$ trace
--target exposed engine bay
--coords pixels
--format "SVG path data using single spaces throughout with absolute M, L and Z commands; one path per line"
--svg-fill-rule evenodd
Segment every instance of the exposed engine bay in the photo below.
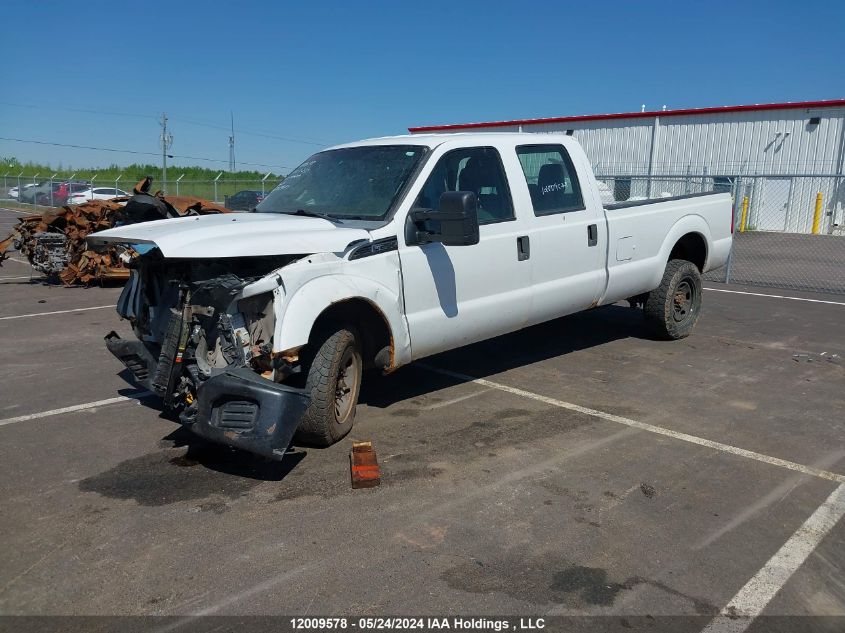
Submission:
M 118 302 L 118 313 L 131 322 L 136 335 L 156 359 L 156 366 L 150 377 L 150 386 L 164 401 L 167 407 L 180 409 L 191 402 L 198 386 L 216 371 L 229 367 L 247 367 L 262 375 L 273 370 L 271 355 L 274 320 L 272 293 L 264 293 L 238 301 L 231 314 L 229 310 L 235 296 L 247 285 L 298 258 L 291 255 L 272 257 L 240 258 L 233 260 L 164 260 L 154 250 L 142 256 L 129 251 L 131 275 Z M 135 264 L 141 257 L 144 265 Z
M 302 256 L 292 255 L 222 259 L 165 259 L 155 247 L 142 255 L 130 247 L 121 255 L 132 273 L 118 301 L 117 312 L 132 324 L 137 341 L 125 341 L 112 331 L 106 338 L 107 346 L 132 372 L 135 379 L 162 398 L 165 409 L 178 413 L 182 424 L 193 425 L 199 420 L 220 430 L 246 436 L 257 429 L 260 405 L 255 397 L 237 398 L 230 385 L 217 391 L 225 395 L 224 402 L 216 402 L 213 392 L 203 401 L 206 386 L 231 381 L 261 382 L 259 388 L 293 390 L 280 383 L 297 369 L 282 358 L 273 356 L 273 335 L 275 322 L 272 291 L 261 291 L 257 294 L 237 299 L 245 287 Z M 272 416 L 277 420 L 279 411 Z

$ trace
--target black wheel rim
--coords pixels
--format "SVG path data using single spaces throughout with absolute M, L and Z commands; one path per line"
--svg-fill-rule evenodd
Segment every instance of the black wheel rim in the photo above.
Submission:
M 697 288 L 693 281 L 688 278 L 683 278 L 677 286 L 673 294 L 672 312 L 674 321 L 680 323 L 690 319 L 694 314 L 696 307 L 696 302 Z
M 335 397 L 335 419 L 338 424 L 344 424 L 350 416 L 354 408 L 357 397 L 360 372 L 359 359 L 352 348 L 348 348 L 342 356 L 336 380 Z

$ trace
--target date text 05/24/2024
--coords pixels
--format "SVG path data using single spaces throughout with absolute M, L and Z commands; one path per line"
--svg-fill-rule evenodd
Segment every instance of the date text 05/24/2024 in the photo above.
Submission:
M 365 617 L 361 618 L 327 617 L 295 617 L 290 619 L 290 625 L 295 630 L 340 630 L 353 629 L 366 631 L 389 630 L 438 630 L 483 631 L 540 630 L 545 628 L 545 620 L 541 618 L 520 618 L 516 621 L 501 619 L 454 617 Z

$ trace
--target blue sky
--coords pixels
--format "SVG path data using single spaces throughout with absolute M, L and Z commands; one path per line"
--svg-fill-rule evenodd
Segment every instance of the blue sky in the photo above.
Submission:
M 823 99 L 845 97 L 845 2 L 718 2 L 543 2 L 469 2 L 429 0 L 425 2 L 215 2 L 148 1 L 141 3 L 90 0 L 83 3 L 6 0 L 0 20 L 0 52 L 5 61 L 0 101 L 0 136 L 156 153 L 159 114 L 167 111 L 174 140 L 172 154 L 218 159 L 222 162 L 176 159 L 172 162 L 226 167 L 229 112 L 234 110 L 238 161 L 273 165 L 273 171 L 284 173 L 322 146 L 372 136 L 402 133 L 414 125 L 640 110 L 641 103 L 653 109 Z M 0 155 L 77 167 L 152 161 L 155 157 L 0 141 Z

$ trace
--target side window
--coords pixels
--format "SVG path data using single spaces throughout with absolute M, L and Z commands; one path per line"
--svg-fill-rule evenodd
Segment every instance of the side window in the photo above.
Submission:
M 493 147 L 478 147 L 454 150 L 444 155 L 437 164 L 422 189 L 415 203 L 414 207 L 438 210 L 440 194 L 450 191 L 471 191 L 475 193 L 478 201 L 478 216 L 479 224 L 486 224 L 514 219 L 513 205 L 499 154 Z
M 562 145 L 527 145 L 517 147 L 516 151 L 530 192 L 534 213 L 538 216 L 576 211 L 585 209 L 582 194 L 576 171 L 570 157 Z

